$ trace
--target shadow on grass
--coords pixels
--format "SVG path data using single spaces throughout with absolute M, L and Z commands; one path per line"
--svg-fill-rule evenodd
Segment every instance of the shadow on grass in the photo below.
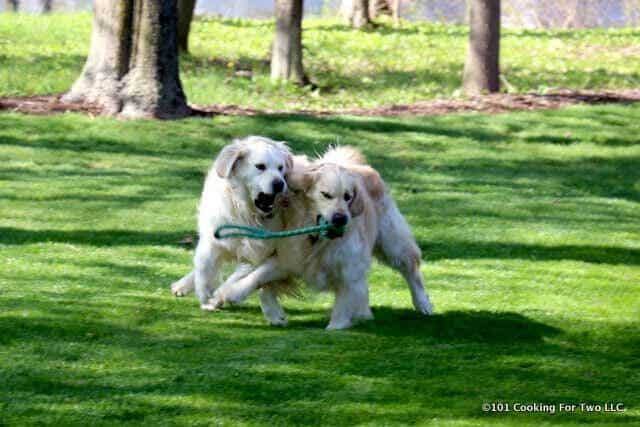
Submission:
M 459 116 L 456 124 L 454 117 L 436 119 L 420 122 L 413 120 L 402 121 L 385 119 L 357 119 L 346 117 L 271 116 L 254 118 L 258 128 L 269 128 L 269 135 L 291 141 L 294 149 L 304 151 L 321 151 L 336 141 L 336 137 L 347 132 L 357 133 L 354 137 L 365 147 L 371 144 L 367 154 L 370 161 L 392 185 L 396 182 L 412 182 L 412 178 L 403 175 L 429 167 L 429 163 L 419 157 L 401 157 L 385 155 L 384 145 L 375 139 L 376 133 L 388 137 L 401 132 L 404 140 L 411 140 L 413 133 L 422 140 L 429 137 L 471 140 L 482 144 L 490 151 L 509 150 L 497 146 L 513 140 L 513 136 L 508 133 L 487 128 L 483 122 L 484 117 Z M 635 202 L 640 201 L 640 192 L 635 185 L 640 180 L 639 157 L 635 156 L 618 157 L 594 157 L 574 159 L 550 159 L 544 158 L 512 159 L 507 162 L 494 158 L 461 158 L 450 162 L 436 171 L 456 178 L 457 183 L 466 186 L 486 185 L 492 182 L 498 187 L 508 188 L 520 185 L 516 180 L 526 180 L 529 188 L 540 186 L 602 197 L 621 198 Z M 575 139 L 559 138 L 557 129 L 548 128 L 543 135 L 525 135 L 519 139 L 531 144 L 542 143 L 577 143 Z M 571 123 L 582 113 L 569 110 L 544 114 L 551 122 L 569 128 L 584 123 Z M 598 138 L 586 142 L 609 146 L 630 146 L 638 143 L 630 134 L 621 133 L 619 137 Z M 315 141 L 296 131 L 292 126 L 283 126 L 292 123 L 305 123 L 324 127 L 324 136 L 314 136 Z M 442 143 L 423 145 L 417 151 L 422 154 L 443 149 Z M 596 133 L 600 120 L 613 120 L 609 114 L 598 120 L 597 113 L 591 113 L 590 119 Z M 524 116 L 507 123 L 514 127 L 528 119 Z M 459 123 L 461 117 L 465 118 L 464 123 Z M 529 127 L 537 123 L 529 121 Z M 627 114 L 632 114 L 637 110 L 633 109 Z
M 612 382 L 604 375 L 584 376 L 591 365 L 608 366 L 616 350 L 601 353 L 585 350 L 569 340 L 569 348 L 559 346 L 554 339 L 563 335 L 559 329 L 514 312 L 456 311 L 425 317 L 409 311 L 380 307 L 374 309 L 376 320 L 359 325 L 350 331 L 326 332 L 320 329 L 326 322 L 313 310 L 297 310 L 295 315 L 312 316 L 312 320 L 292 321 L 290 327 L 279 329 L 263 327 L 256 307 L 189 318 L 189 330 L 185 335 L 184 319 L 176 318 L 171 329 L 158 334 L 103 317 L 82 320 L 96 308 L 77 306 L 77 311 L 66 309 L 41 318 L 0 317 L 3 345 L 21 343 L 38 354 L 39 364 L 2 365 L 3 380 L 0 384 L 1 395 L 29 395 L 29 400 L 18 399 L 3 409 L 10 415 L 30 402 L 55 400 L 75 403 L 57 408 L 62 421 L 81 416 L 85 419 L 138 420 L 153 416 L 229 417 L 233 419 L 271 420 L 289 424 L 347 425 L 372 416 L 379 424 L 400 423 L 410 424 L 437 415 L 439 419 L 472 419 L 482 417 L 480 403 L 497 399 L 514 399 L 526 401 L 562 402 L 583 399 L 622 399 L 629 407 L 636 401 L 625 395 L 633 383 L 629 377 Z M 608 417 L 595 414 L 554 417 L 555 422 L 638 422 L 640 416 Z M 85 363 L 103 355 L 106 348 L 111 352 L 107 367 L 89 371 Z M 541 422 L 545 415 L 527 414 L 517 424 Z M 44 416 L 40 407 L 31 405 L 28 412 L 34 417 Z M 193 399 L 207 401 L 208 405 L 195 405 Z M 118 396 L 127 396 L 125 405 Z M 246 321 L 230 321 L 241 316 Z M 312 404 L 321 398 L 323 405 Z
M 6 227 L 0 227 L 0 244 L 11 245 L 18 245 L 51 242 L 52 243 L 64 243 L 86 245 L 99 247 L 148 245 L 153 246 L 185 246 L 181 241 L 192 231 L 148 232 L 128 230 L 29 230 Z
M 489 343 L 540 342 L 544 336 L 553 336 L 560 333 L 558 329 L 530 319 L 518 313 L 479 311 L 450 311 L 429 316 L 425 316 L 413 310 L 384 307 L 373 307 L 374 320 L 361 323 L 355 327 L 354 331 L 375 335 L 393 337 L 411 337 L 418 342 L 423 339 L 428 341 L 432 344 L 461 342 L 476 343 Z M 313 320 L 297 320 L 293 318 L 290 323 L 290 328 L 297 329 L 324 327 L 328 321 L 324 322 Z M 309 314 L 304 311 L 294 311 L 286 310 L 291 314 Z
M 640 250 L 628 248 L 586 245 L 541 245 L 500 242 L 456 241 L 439 242 L 419 239 L 418 242 L 428 261 L 444 259 L 512 259 L 535 260 L 571 260 L 591 263 L 640 265 Z M 7 227 L 0 227 L 0 244 L 9 245 L 20 245 L 42 243 L 62 243 L 84 245 L 99 247 L 124 246 L 174 246 L 186 248 L 192 247 L 192 243 L 186 241 L 185 236 L 191 236 L 190 231 L 150 232 L 127 230 L 29 230 Z
M 532 261 L 561 261 L 566 260 L 600 264 L 623 265 L 640 265 L 640 250 L 631 248 L 585 245 L 541 245 L 501 242 L 457 241 L 438 242 L 419 240 L 418 243 L 426 257 L 428 261 L 444 259 L 518 259 Z

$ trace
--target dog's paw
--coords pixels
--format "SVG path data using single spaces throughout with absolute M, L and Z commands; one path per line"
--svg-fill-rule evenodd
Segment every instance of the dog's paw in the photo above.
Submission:
M 342 330 L 347 329 L 353 326 L 353 322 L 350 320 L 346 320 L 336 321 L 332 320 L 328 325 L 326 328 L 327 331 L 336 330 Z
M 272 294 L 263 290 L 260 295 L 260 304 L 264 317 L 269 324 L 273 326 L 283 326 L 287 324 L 287 319 L 286 314 L 275 296 Z
M 413 303 L 416 310 L 422 314 L 429 315 L 433 314 L 433 305 L 427 295 L 422 295 L 421 297 L 414 300 Z
M 287 317 L 283 315 L 281 316 L 267 317 L 265 316 L 266 319 L 270 326 L 286 326 L 288 322 Z
M 263 314 L 267 322 L 272 326 L 284 326 L 288 323 L 287 319 L 286 314 L 283 309 L 279 306 L 275 307 L 265 307 L 264 305 L 262 306 Z
M 178 297 L 182 297 L 186 296 L 189 292 L 189 291 L 181 282 L 177 282 L 171 285 L 171 291 L 174 296 Z
M 206 303 L 201 303 L 201 309 L 205 311 L 218 311 L 223 307 L 225 302 L 221 295 L 217 292 L 215 292 L 212 297 L 208 299 Z
M 216 311 L 220 308 L 216 306 L 216 305 L 209 302 L 210 303 L 201 304 L 200 307 L 203 311 Z
M 354 314 L 353 318 L 355 322 L 357 322 L 371 320 L 375 317 L 374 316 L 370 308 L 371 307 L 367 307 Z

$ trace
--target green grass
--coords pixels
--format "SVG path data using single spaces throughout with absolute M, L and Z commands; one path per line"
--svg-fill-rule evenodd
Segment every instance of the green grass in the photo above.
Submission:
M 357 425 L 425 424 L 466 426 L 611 425 L 640 423 L 639 365 L 640 331 L 640 147 L 638 143 L 640 106 L 574 107 L 559 111 L 497 115 L 460 115 L 432 118 L 378 119 L 295 116 L 220 117 L 169 122 L 143 121 L 129 122 L 73 115 L 40 117 L 0 113 L 0 424 L 101 425 L 120 423 L 155 425 L 283 425 L 296 424 Z M 190 268 L 192 251 L 178 242 L 194 232 L 196 207 L 203 176 L 217 150 L 232 137 L 251 133 L 289 140 L 296 151 L 312 153 L 336 142 L 358 145 L 381 172 L 415 232 L 426 261 L 423 270 L 438 313 L 428 319 L 412 313 L 409 294 L 400 276 L 377 264 L 370 275 L 371 299 L 376 319 L 345 332 L 324 332 L 332 299 L 324 294 L 284 300 L 291 324 L 282 329 L 265 326 L 254 297 L 245 307 L 202 314 L 194 298 L 174 299 L 167 286 Z M 483 414 L 482 402 L 515 403 L 624 402 L 626 413 L 523 414 L 519 413 Z
M 189 101 L 199 104 L 232 104 L 262 108 L 293 109 L 333 109 L 362 106 L 369 107 L 453 96 L 458 94 L 468 35 L 466 27 L 406 22 L 398 31 L 386 25 L 372 32 L 353 31 L 337 20 L 307 19 L 304 25 L 305 65 L 313 81 L 321 87 L 317 91 L 270 83 L 268 75 L 269 48 L 274 24 L 270 21 L 215 19 L 200 19 L 195 22 L 191 39 L 192 55 L 182 58 L 182 78 Z M 637 41 L 640 36 L 638 29 L 595 29 L 578 31 L 526 30 L 505 30 L 502 39 L 502 71 L 508 83 L 504 88 L 514 91 L 545 91 L 551 88 L 591 89 L 634 88 L 640 86 L 640 68 L 636 59 L 640 54 Z M 66 91 L 80 72 L 87 53 L 91 27 L 91 14 L 56 14 L 49 16 L 16 15 L 0 13 L 0 95 L 26 95 L 60 93 Z M 252 77 L 236 77 L 235 70 L 252 70 Z

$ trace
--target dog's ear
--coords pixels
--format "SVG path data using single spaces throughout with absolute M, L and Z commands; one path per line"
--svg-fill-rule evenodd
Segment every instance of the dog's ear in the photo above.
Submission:
M 356 185 L 353 190 L 353 195 L 351 201 L 349 205 L 349 210 L 352 217 L 356 217 L 360 215 L 364 212 L 365 207 L 365 203 L 363 193 L 363 189 L 361 185 Z
M 287 181 L 290 188 L 295 191 L 301 191 L 305 192 L 309 191 L 315 179 L 316 173 L 316 169 L 311 167 L 294 167 L 288 175 Z
M 285 168 L 288 174 L 293 168 L 293 156 L 290 154 L 288 154 L 285 161 Z
M 385 185 L 379 173 L 374 169 L 369 166 L 361 166 L 358 170 L 360 176 L 361 176 L 364 187 L 369 195 L 372 199 L 377 200 L 381 199 L 384 194 L 386 190 Z
M 245 147 L 243 145 L 240 141 L 235 141 L 231 144 L 225 146 L 216 159 L 214 165 L 215 170 L 220 178 L 229 178 L 236 164 L 246 153 Z

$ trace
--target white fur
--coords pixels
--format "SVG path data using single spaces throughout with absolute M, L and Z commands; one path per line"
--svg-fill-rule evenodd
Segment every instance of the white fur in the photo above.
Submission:
M 377 172 L 363 164 L 364 160 L 356 150 L 346 147 L 329 150 L 322 159 L 310 165 L 304 165 L 302 172 L 295 170 L 289 184 L 302 186 L 302 191 L 289 196 L 289 207 L 283 216 L 286 228 L 296 228 L 311 225 L 318 214 L 328 219 L 336 212 L 348 215 L 350 219 L 344 236 L 330 240 L 320 240 L 313 244 L 305 237 L 283 239 L 276 244 L 277 253 L 251 272 L 234 282 L 228 281 L 216 291 L 210 303 L 215 309 L 226 303 L 239 303 L 255 290 L 271 282 L 291 276 L 299 277 L 316 290 L 332 291 L 335 295 L 335 303 L 327 329 L 345 329 L 359 320 L 371 318 L 366 276 L 370 267 L 372 253 L 375 247 L 384 261 L 403 274 L 409 285 L 415 309 L 429 315 L 433 309 L 424 288 L 419 268 L 421 255 L 408 226 L 393 200 L 387 193 Z M 276 298 L 277 286 L 267 286 L 262 289 L 261 304 L 265 316 L 271 324 L 283 324 L 284 313 Z M 350 203 L 342 197 L 346 194 L 357 194 L 358 199 L 353 199 Z M 324 196 L 331 192 L 331 201 Z
M 194 289 L 203 309 L 213 309 L 207 303 L 212 291 L 220 281 L 220 267 L 227 262 L 240 262 L 244 263 L 229 279 L 233 281 L 240 279 L 252 271 L 252 266 L 258 265 L 274 253 L 274 242 L 268 241 L 241 239 L 230 239 L 220 240 L 213 237 L 216 228 L 224 224 L 243 224 L 263 227 L 274 230 L 282 229 L 282 211 L 275 200 L 273 212 L 262 212 L 255 203 L 260 193 L 273 193 L 272 183 L 276 178 L 285 182 L 285 175 L 291 167 L 292 158 L 286 143 L 274 141 L 263 137 L 251 136 L 244 139 L 235 141 L 221 151 L 206 178 L 200 202 L 198 216 L 199 241 L 194 255 L 194 270 L 173 284 L 172 291 L 176 296 L 184 296 Z M 256 165 L 264 166 L 264 170 L 260 170 Z

